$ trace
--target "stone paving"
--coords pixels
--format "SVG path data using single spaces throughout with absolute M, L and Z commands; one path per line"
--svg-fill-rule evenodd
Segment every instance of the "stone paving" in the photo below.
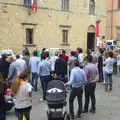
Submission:
M 96 97 L 97 103 L 96 108 L 97 106 L 96 114 L 89 113 L 83 114 L 82 113 L 82 117 L 81 120 L 120 120 L 120 75 L 116 75 L 118 76 L 114 76 L 113 79 L 114 80 L 113 91 L 111 92 L 104 92 L 104 85 L 103 85 L 99 83 L 97 84 L 96 93 Z M 43 103 L 39 101 L 40 98 L 42 93 L 41 92 L 41 88 L 40 91 L 33 93 L 33 108 L 31 114 L 31 120 L 47 120 L 46 113 L 47 107 L 46 103 L 43 102 Z M 7 114 L 7 120 L 17 120 L 17 119 L 14 114 L 14 109 L 8 113 Z M 77 104 L 76 104 L 75 104 L 75 111 L 77 107 Z M 76 103 L 76 101 L 75 99 L 75 103 Z M 83 101 L 84 103 L 84 100 Z

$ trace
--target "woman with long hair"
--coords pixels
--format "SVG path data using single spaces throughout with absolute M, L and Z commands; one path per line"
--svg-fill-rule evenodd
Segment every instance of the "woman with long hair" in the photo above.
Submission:
M 15 113 L 18 118 L 18 120 L 22 120 L 24 115 L 26 118 L 26 120 L 30 120 L 30 111 L 32 107 L 32 87 L 28 82 L 28 78 L 27 73 L 23 72 L 16 78 L 16 79 L 13 83 L 11 87 L 13 94 L 15 98 Z

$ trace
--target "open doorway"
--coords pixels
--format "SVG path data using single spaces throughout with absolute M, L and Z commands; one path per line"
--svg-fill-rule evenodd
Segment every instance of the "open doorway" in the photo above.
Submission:
M 87 33 L 87 48 L 90 49 L 94 49 L 95 45 L 95 33 Z
M 92 25 L 90 25 L 88 29 L 87 36 L 87 48 L 90 49 L 94 49 L 95 47 L 95 27 Z

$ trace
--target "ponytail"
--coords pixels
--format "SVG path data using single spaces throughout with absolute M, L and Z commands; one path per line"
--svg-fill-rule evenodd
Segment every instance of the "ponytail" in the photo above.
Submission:
M 19 77 L 17 77 L 15 81 L 12 83 L 11 88 L 12 92 L 14 96 L 16 95 L 20 87 L 21 81 Z

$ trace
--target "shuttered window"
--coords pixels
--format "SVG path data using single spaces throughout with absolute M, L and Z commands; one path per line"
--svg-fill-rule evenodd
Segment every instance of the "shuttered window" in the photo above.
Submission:
M 95 14 L 95 1 L 94 0 L 90 0 L 89 5 L 89 14 L 95 15 L 93 14 Z
M 26 29 L 26 44 L 33 44 L 33 29 Z
M 62 30 L 62 42 L 63 44 L 67 44 L 68 42 L 68 30 Z
M 61 9 L 67 11 L 69 10 L 69 0 L 61 0 Z

